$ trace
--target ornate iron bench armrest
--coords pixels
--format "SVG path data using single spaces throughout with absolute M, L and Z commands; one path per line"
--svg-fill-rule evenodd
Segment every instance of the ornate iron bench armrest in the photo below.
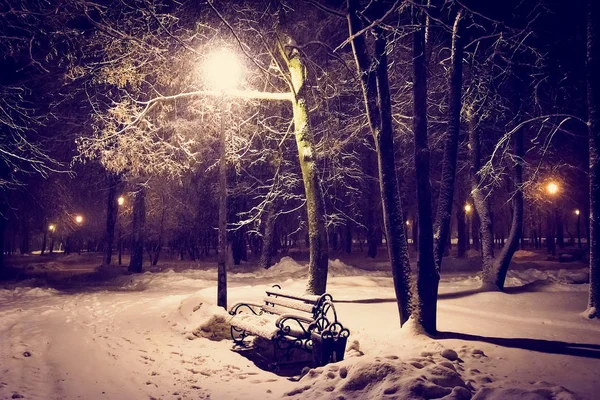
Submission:
M 235 315 L 239 313 L 241 311 L 245 309 L 249 310 L 249 311 L 255 315 L 262 315 L 264 311 L 261 304 L 246 302 L 240 302 L 233 305 L 228 312 L 229 312 L 230 315 Z
M 283 314 L 277 319 L 275 323 L 276 327 L 280 330 L 280 334 L 297 337 L 308 338 L 311 332 L 314 327 L 314 320 L 309 318 L 304 317 L 292 314 Z

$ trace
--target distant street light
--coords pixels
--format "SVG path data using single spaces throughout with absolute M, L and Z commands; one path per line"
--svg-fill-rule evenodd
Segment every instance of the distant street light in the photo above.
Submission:
M 555 255 L 555 239 L 558 221 L 558 217 L 557 215 L 558 211 L 556 205 L 555 198 L 559 191 L 559 184 L 551 180 L 546 186 L 546 191 L 550 196 L 551 208 L 548 221 L 548 226 L 547 245 L 549 254 Z
M 226 49 L 219 49 L 211 54 L 208 58 L 204 66 L 204 74 L 208 84 L 222 92 L 221 98 L 219 102 L 220 132 L 219 188 L 220 192 L 219 208 L 218 265 L 218 274 L 217 305 L 227 309 L 227 279 L 226 275 L 227 267 L 227 178 L 226 151 L 226 135 L 224 123 L 224 114 L 223 109 L 226 91 L 234 89 L 239 83 L 242 77 L 242 67 L 235 54 Z
M 466 215 L 466 245 L 465 247 L 468 251 L 470 248 L 470 240 L 471 240 L 470 236 L 472 236 L 470 231 L 471 227 L 470 214 L 472 210 L 472 206 L 468 203 L 466 203 L 464 207 L 464 208 Z M 474 234 L 476 232 L 473 232 L 473 236 Z
M 49 231 L 54 232 L 56 228 L 57 227 L 53 224 L 50 224 L 48 228 Z
M 581 221 L 580 210 L 576 208 L 575 213 L 577 216 L 577 228 L 578 244 L 578 248 L 581 248 L 581 236 L 580 229 Z
M 77 224 L 81 224 L 83 221 L 83 216 L 79 215 L 75 216 L 75 221 Z
M 117 228 L 118 240 L 118 265 L 122 265 L 122 233 L 121 224 L 119 216 L 119 211 L 117 208 L 117 216 L 116 221 L 118 229 Z M 125 199 L 122 195 L 117 198 L 118 206 L 123 206 L 125 202 Z

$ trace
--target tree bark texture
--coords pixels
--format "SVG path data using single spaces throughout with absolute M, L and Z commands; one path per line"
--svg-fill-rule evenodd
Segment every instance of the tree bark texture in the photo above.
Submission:
M 307 99 L 307 89 L 305 85 L 306 75 L 306 67 L 301 57 L 301 53 L 296 48 L 287 48 L 282 51 L 290 74 L 294 98 L 292 102 L 293 111 L 294 131 L 305 190 L 309 241 L 310 245 L 309 253 L 310 257 L 307 288 L 307 293 L 319 295 L 325 293 L 326 289 L 328 269 L 328 241 L 325 217 L 325 204 L 317 168 L 313 134 L 310 126 Z
M 598 20 L 600 16 L 600 5 L 597 0 L 587 0 L 587 61 L 586 66 L 587 82 L 589 150 L 590 156 L 589 165 L 590 207 L 589 218 L 590 222 L 589 231 L 589 242 L 590 252 L 589 257 L 590 279 L 589 297 L 587 315 L 591 318 L 600 318 L 600 240 L 598 236 L 600 232 L 600 128 L 598 107 L 600 103 L 600 78 L 599 74 L 600 62 L 600 45 L 598 41 Z
M 387 247 L 391 266 L 401 326 L 407 321 L 411 313 L 410 267 L 407 244 L 405 235 L 403 214 L 396 173 L 392 118 L 387 67 L 386 42 L 383 32 L 378 31 L 376 35 L 376 66 L 373 66 L 366 45 L 364 35 L 357 36 L 351 42 L 357 68 L 361 81 L 363 96 L 370 129 L 375 142 L 378 165 L 380 187 Z M 359 0 L 348 0 L 348 17 L 349 35 L 352 36 L 363 27 L 358 16 Z
M 109 174 L 108 179 L 109 189 L 108 187 L 107 209 L 106 232 L 104 263 L 106 265 L 110 265 L 112 261 L 112 254 L 114 238 L 115 228 L 118 216 L 117 190 L 120 182 L 119 177 L 113 174 Z
M 461 24 L 463 12 L 461 8 L 456 15 L 452 35 L 451 65 L 449 72 L 449 118 L 442 163 L 442 171 L 436 219 L 434 256 L 436 268 L 440 272 L 446 245 L 447 245 L 450 235 L 451 221 L 454 192 L 458 147 L 458 142 L 460 130 L 460 119 L 462 103 L 461 99 L 462 91 L 462 70 L 463 48 L 461 37 Z
M 419 221 L 419 240 L 417 290 L 418 292 L 417 319 L 428 334 L 436 334 L 436 322 L 437 294 L 439 282 L 439 273 L 435 265 L 433 250 L 433 229 L 430 174 L 430 150 L 428 146 L 427 113 L 427 73 L 425 53 L 425 40 L 424 13 L 420 10 L 416 10 L 416 22 L 419 27 L 413 34 L 413 70 L 414 74 L 413 91 L 413 124 L 415 148 L 414 152 L 417 186 L 417 197 Z
M 143 269 L 143 262 L 146 215 L 146 205 L 145 196 L 146 188 L 142 185 L 138 185 L 137 190 L 134 195 L 133 212 L 131 251 L 130 263 L 128 267 L 128 271 L 134 273 L 141 273 Z

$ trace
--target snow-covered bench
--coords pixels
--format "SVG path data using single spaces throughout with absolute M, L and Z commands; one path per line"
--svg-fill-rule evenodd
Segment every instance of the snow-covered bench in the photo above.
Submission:
M 283 291 L 278 284 L 267 290 L 262 304 L 243 302 L 237 303 L 231 307 L 229 313 L 233 316 L 230 322 L 232 338 L 236 344 L 242 344 L 247 336 L 257 336 L 273 342 L 275 362 L 279 362 L 277 352 L 283 352 L 288 361 L 292 352 L 297 349 L 303 350 L 312 353 L 315 366 L 324 365 L 328 363 L 342 360 L 349 332 L 338 320 L 331 294 L 315 295 L 300 294 Z

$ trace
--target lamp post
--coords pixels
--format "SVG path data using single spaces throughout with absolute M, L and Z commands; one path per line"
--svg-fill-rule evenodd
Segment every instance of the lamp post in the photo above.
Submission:
M 50 241 L 51 241 L 49 249 L 49 254 L 51 254 L 53 253 L 54 243 L 54 235 L 56 228 L 57 227 L 53 224 L 51 224 L 48 226 L 48 230 L 50 233 Z
M 118 197 L 117 202 L 118 206 L 117 213 L 117 224 L 118 244 L 117 242 L 118 250 L 118 265 L 122 265 L 122 235 L 121 224 L 119 216 L 121 208 L 125 203 L 125 199 L 122 195 Z
M 578 248 L 581 248 L 581 244 L 580 225 L 580 219 L 581 221 L 580 210 L 576 208 L 575 213 L 577 216 L 577 230 L 578 244 Z
M 227 280 L 226 276 L 227 266 L 227 177 L 226 150 L 226 135 L 223 110 L 225 101 L 226 92 L 235 88 L 239 83 L 242 73 L 241 66 L 235 54 L 225 49 L 221 49 L 212 53 L 207 59 L 205 65 L 205 76 L 208 84 L 221 92 L 218 109 L 220 124 L 219 131 L 220 139 L 219 154 L 220 158 L 219 165 L 219 190 L 220 194 L 219 203 L 219 220 L 218 225 L 219 229 L 218 240 L 218 275 L 217 298 L 217 305 L 226 309 L 227 307 Z
M 464 207 L 465 212 L 467 221 L 466 222 L 466 231 L 465 229 L 466 235 L 466 249 L 469 250 L 470 248 L 470 236 L 475 233 L 470 233 L 471 227 L 471 223 L 470 218 L 471 218 L 470 214 L 472 209 L 471 205 L 467 203 Z
M 547 246 L 548 252 L 552 255 L 556 255 L 555 244 L 555 228 L 557 217 L 557 213 L 555 199 L 558 194 L 559 190 L 559 184 L 551 180 L 546 186 L 546 192 L 550 197 L 551 207 L 548 220 L 548 225 Z
M 77 240 L 78 248 L 78 254 L 81 254 L 82 241 L 81 234 L 79 227 L 80 228 L 84 220 L 82 215 L 76 215 L 74 219 L 78 227 L 77 228 L 76 236 Z

